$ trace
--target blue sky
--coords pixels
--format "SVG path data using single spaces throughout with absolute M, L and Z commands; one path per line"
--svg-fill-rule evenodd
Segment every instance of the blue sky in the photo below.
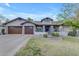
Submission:
M 26 18 L 27 20 L 27 17 L 30 17 L 37 21 L 37 20 L 41 20 L 41 19 L 46 17 L 50 17 L 56 20 L 56 17 L 59 12 L 60 14 L 60 11 L 63 5 L 62 3 L 0 3 L 0 14 L 1 14 L 10 19 L 12 19 L 18 17 Z

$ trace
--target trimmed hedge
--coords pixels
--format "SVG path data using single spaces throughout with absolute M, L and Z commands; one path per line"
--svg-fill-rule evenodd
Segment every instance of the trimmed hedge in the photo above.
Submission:
M 76 36 L 77 32 L 75 31 L 70 31 L 68 34 L 68 36 Z
M 43 37 L 47 38 L 49 36 L 47 34 L 43 34 Z
M 54 32 L 53 31 L 52 36 L 54 36 L 58 37 L 59 36 L 59 32 Z

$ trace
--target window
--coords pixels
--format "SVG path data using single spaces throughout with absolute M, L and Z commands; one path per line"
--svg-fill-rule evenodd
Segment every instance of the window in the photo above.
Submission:
M 36 28 L 36 32 L 43 32 L 43 28 L 39 26 L 37 27 Z
M 57 32 L 59 31 L 59 27 L 58 26 L 54 26 L 54 31 Z

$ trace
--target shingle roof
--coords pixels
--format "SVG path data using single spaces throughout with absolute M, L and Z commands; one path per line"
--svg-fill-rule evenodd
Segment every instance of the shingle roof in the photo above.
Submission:
M 5 25 L 12 22 L 17 20 L 21 20 L 26 21 L 26 19 L 19 17 L 16 18 L 8 22 L 2 24 Z
M 48 19 L 48 20 L 53 21 L 53 19 L 48 17 L 44 18 L 41 20 L 41 22 Z
M 64 23 L 62 22 L 57 21 L 49 22 L 45 22 L 35 21 L 34 23 L 37 25 L 62 25 Z
M 34 21 L 30 22 L 32 21 L 27 21 L 26 19 L 19 17 L 16 18 L 10 21 L 3 24 L 4 25 L 5 25 L 11 22 L 18 20 L 22 20 L 26 21 L 20 24 L 23 25 L 26 23 L 31 23 L 37 25 L 62 25 L 64 23 L 59 21 L 46 22 L 36 21 Z
M 22 25 L 28 23 L 36 24 L 33 22 L 25 20 L 27 21 L 24 22 L 20 24 Z

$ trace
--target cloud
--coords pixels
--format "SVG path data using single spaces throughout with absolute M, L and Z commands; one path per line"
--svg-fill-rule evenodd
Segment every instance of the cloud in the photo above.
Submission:
M 10 4 L 9 3 L 5 3 L 6 6 L 9 7 L 10 7 Z
M 38 21 L 39 19 L 39 21 L 44 18 L 47 17 L 49 17 L 55 20 L 56 19 L 56 15 L 53 14 L 49 12 L 40 14 L 30 13 L 17 12 L 11 10 L 1 7 L 0 8 L 0 14 L 1 14 L 7 18 L 11 19 L 9 20 L 16 18 L 17 17 L 21 17 L 27 19 L 29 17 L 30 17 L 36 21 Z
M 55 20 L 56 18 L 56 16 L 54 15 L 52 15 L 52 13 L 38 14 L 26 13 L 13 13 L 15 14 L 11 13 L 13 14 L 4 15 L 8 18 L 11 19 L 13 19 L 17 17 L 21 17 L 27 19 L 29 17 L 30 17 L 36 21 L 40 21 L 42 18 L 49 17 Z

